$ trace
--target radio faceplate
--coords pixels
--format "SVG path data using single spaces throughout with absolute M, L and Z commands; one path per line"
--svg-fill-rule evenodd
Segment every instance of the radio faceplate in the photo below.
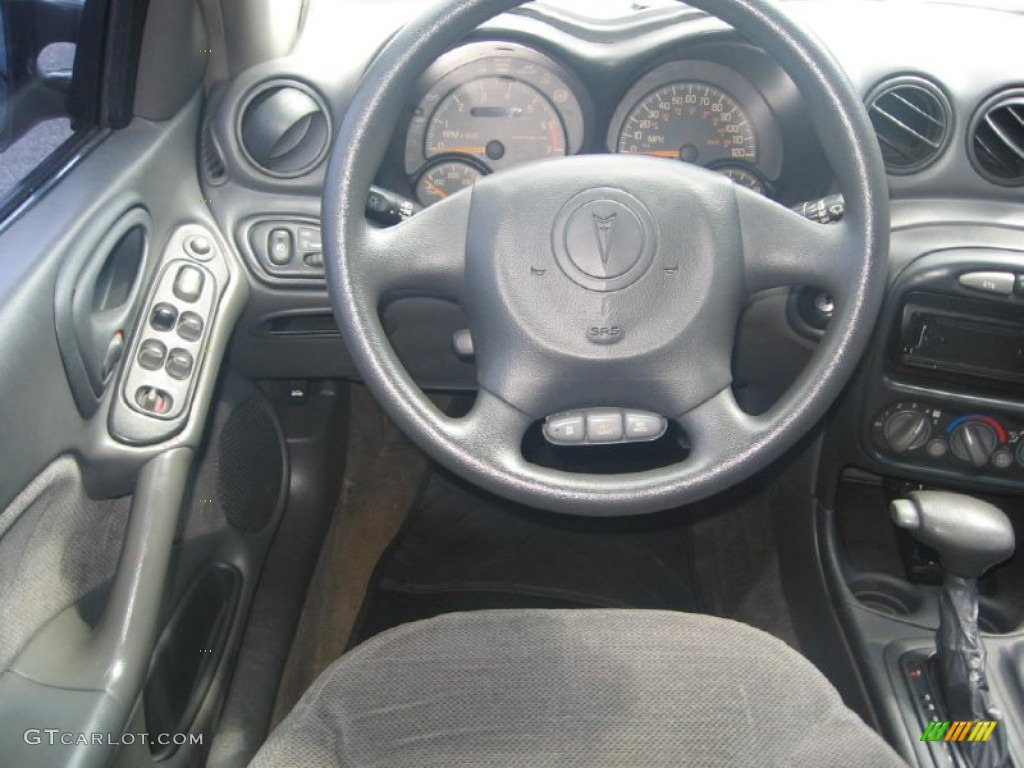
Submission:
M 912 260 L 893 281 L 876 338 L 880 343 L 868 360 L 864 372 L 868 385 L 855 395 L 860 404 L 860 446 L 873 460 L 875 472 L 885 467 L 907 478 L 922 482 L 953 481 L 977 488 L 1023 489 L 1024 485 L 1024 333 L 1024 279 L 1024 252 L 980 248 L 937 251 Z

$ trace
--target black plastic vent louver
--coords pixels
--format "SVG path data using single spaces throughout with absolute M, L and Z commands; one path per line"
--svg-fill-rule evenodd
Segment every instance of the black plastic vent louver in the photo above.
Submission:
M 868 112 L 876 133 L 887 170 L 892 174 L 905 175 L 921 171 L 937 159 L 949 143 L 952 117 L 949 101 L 936 85 L 920 77 L 907 76 L 885 81 L 874 90 L 867 100 Z
M 998 94 L 984 103 L 975 115 L 969 135 L 969 153 L 976 169 L 987 179 L 998 184 L 1008 186 L 1024 186 L 1024 88 Z
M 262 84 L 252 93 L 242 109 L 239 124 L 239 141 L 248 159 L 264 172 L 280 177 L 295 177 L 308 173 L 322 161 L 329 147 L 330 123 L 327 111 L 320 97 L 305 85 L 292 81 L 275 81 Z

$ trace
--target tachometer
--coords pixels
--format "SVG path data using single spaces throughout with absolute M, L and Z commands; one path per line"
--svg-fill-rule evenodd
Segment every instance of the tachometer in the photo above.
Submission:
M 758 139 L 749 116 L 735 99 L 724 91 L 712 85 L 696 81 L 681 81 L 664 85 L 641 99 L 628 114 L 622 126 L 617 143 L 617 152 L 667 158 L 705 165 L 718 161 L 729 160 L 756 163 L 759 158 Z
M 472 156 L 486 162 L 493 170 L 540 158 L 566 155 L 566 131 L 554 107 L 537 89 L 522 81 L 509 77 L 482 77 L 456 88 L 443 99 L 430 118 L 425 138 L 424 154 L 428 159 L 440 154 L 454 153 Z
M 527 161 L 579 153 L 584 143 L 585 118 L 579 95 L 586 95 L 582 85 L 571 71 L 539 52 L 512 42 L 471 43 L 441 57 L 423 77 L 423 89 L 412 108 L 405 140 L 404 170 L 413 186 L 420 178 L 425 166 L 446 155 L 462 156 L 495 173 Z

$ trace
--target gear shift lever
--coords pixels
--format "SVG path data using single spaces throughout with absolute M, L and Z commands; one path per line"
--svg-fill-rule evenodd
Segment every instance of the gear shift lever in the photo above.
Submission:
M 944 492 L 919 491 L 910 494 L 910 498 L 894 501 L 891 506 L 892 519 L 896 525 L 905 529 L 917 540 L 937 551 L 944 573 L 939 608 L 939 626 L 936 637 L 940 684 L 951 717 L 955 720 L 1000 720 L 999 714 L 992 704 L 985 672 L 985 650 L 978 631 L 978 577 L 1013 554 L 1015 541 L 1012 525 L 1004 513 L 990 504 L 970 497 Z M 1010 764 L 1005 730 L 997 728 L 989 742 L 964 742 L 959 746 L 972 768 L 999 768 Z

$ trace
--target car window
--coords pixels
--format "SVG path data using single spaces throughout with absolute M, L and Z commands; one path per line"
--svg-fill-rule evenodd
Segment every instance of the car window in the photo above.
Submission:
M 94 5 L 105 4 L 106 0 L 0 0 L 0 207 L 5 208 L 19 194 L 30 193 L 47 174 L 58 169 L 60 163 L 53 163 L 72 142 L 71 140 L 94 127 L 94 109 L 76 109 L 74 105 L 82 99 L 82 82 L 92 70 L 78 45 L 80 36 Z

